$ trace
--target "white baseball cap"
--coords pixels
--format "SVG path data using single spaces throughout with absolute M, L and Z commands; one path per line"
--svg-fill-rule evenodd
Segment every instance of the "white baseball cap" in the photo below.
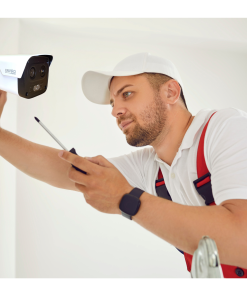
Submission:
M 143 73 L 158 73 L 167 75 L 176 80 L 180 85 L 183 89 L 182 81 L 180 75 L 175 66 L 172 62 L 166 59 L 146 53 L 139 53 L 127 57 L 118 63 L 113 70 L 108 72 L 96 71 L 88 71 L 83 75 L 82 80 L 82 88 L 83 92 L 87 99 L 94 103 L 101 104 L 109 104 L 110 100 L 110 96 L 109 85 L 110 81 L 113 76 L 128 76 L 135 75 Z

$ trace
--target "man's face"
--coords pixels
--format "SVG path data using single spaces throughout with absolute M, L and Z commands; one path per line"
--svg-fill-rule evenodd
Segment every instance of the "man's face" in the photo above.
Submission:
M 159 95 L 155 93 L 148 80 L 144 75 L 133 75 L 135 76 L 114 77 L 110 86 L 110 102 L 113 107 L 112 114 L 116 119 L 118 125 L 126 136 L 126 139 L 129 145 L 139 147 L 153 144 L 164 128 L 166 120 L 166 107 Z

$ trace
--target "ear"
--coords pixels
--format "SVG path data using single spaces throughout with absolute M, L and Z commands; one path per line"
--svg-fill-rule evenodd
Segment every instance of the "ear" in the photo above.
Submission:
M 166 103 L 171 105 L 175 104 L 178 100 L 180 96 L 180 93 L 181 89 L 179 84 L 176 80 L 172 79 L 170 80 L 161 86 L 160 91 L 161 95 L 164 95 L 165 97 L 165 101 Z

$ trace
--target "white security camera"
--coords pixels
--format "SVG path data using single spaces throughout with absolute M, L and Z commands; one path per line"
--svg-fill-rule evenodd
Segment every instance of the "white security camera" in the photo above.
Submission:
M 20 96 L 27 99 L 30 99 L 36 96 L 43 94 L 46 90 L 48 86 L 48 79 L 49 67 L 53 59 L 53 56 L 49 55 L 0 55 L 0 89 Z

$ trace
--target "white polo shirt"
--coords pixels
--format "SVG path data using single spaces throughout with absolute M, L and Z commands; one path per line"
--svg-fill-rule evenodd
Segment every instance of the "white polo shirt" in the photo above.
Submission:
M 216 111 L 218 111 L 210 120 L 205 137 L 204 150 L 205 160 L 211 176 L 212 190 L 216 205 L 218 205 L 226 200 L 233 199 L 247 199 L 247 113 L 243 111 L 233 108 L 227 108 L 220 110 L 214 110 L 204 109 L 197 113 L 186 133 L 171 166 L 159 159 L 153 148 L 150 146 L 136 151 L 127 155 L 108 159 L 112 163 L 117 167 L 131 185 L 139 188 L 151 194 L 156 196 L 155 183 L 160 167 L 163 174 L 164 180 L 173 202 L 185 205 L 204 206 L 205 202 L 195 189 L 193 181 L 198 179 L 196 165 L 197 151 L 200 138 L 203 128 L 212 114 Z

